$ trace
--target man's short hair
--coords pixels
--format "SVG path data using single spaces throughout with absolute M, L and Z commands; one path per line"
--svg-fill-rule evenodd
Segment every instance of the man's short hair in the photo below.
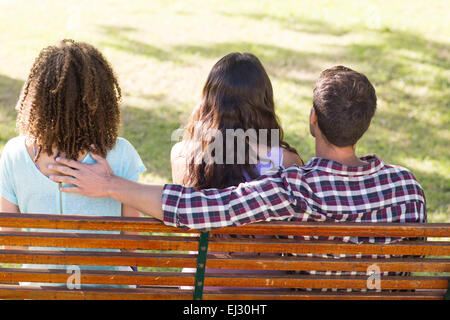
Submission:
M 335 66 L 322 72 L 316 83 L 313 94 L 313 106 L 316 112 L 318 120 L 318 126 L 327 140 L 332 144 L 341 147 L 354 145 L 358 141 L 368 128 L 375 112 L 377 99 L 375 89 L 365 75 L 343 66 Z

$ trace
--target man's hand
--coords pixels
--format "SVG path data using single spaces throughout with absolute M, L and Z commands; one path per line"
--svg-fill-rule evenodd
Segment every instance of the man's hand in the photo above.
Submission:
M 114 175 L 113 171 L 109 165 L 106 159 L 91 152 L 92 157 L 96 160 L 96 164 L 85 164 L 75 161 L 63 158 L 56 158 L 58 164 L 47 167 L 57 174 L 48 177 L 53 181 L 76 185 L 73 187 L 64 187 L 60 189 L 64 192 L 73 193 L 78 193 L 86 196 L 99 198 L 102 197 L 110 197 L 137 210 L 142 213 L 150 215 L 160 220 L 163 220 L 162 203 L 162 198 L 163 186 L 157 185 L 148 185 L 125 179 Z
M 114 177 L 114 173 L 106 159 L 98 155 L 91 153 L 92 156 L 96 162 L 95 164 L 84 164 L 80 162 L 60 157 L 56 159 L 57 165 L 51 164 L 47 167 L 58 174 L 48 176 L 50 179 L 56 182 L 61 182 L 67 184 L 72 184 L 76 187 L 65 187 L 61 188 L 62 191 L 70 193 L 78 193 L 86 196 L 99 198 L 109 196 L 109 192 L 112 178 Z

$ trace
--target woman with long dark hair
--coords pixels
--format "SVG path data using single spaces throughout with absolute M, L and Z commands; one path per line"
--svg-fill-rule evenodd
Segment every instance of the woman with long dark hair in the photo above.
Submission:
M 171 155 L 173 182 L 200 189 L 211 188 L 223 188 L 254 179 L 270 170 L 276 169 L 281 166 L 302 165 L 303 161 L 295 150 L 284 140 L 283 131 L 276 116 L 271 82 L 263 66 L 257 57 L 250 53 L 230 53 L 219 60 L 210 71 L 202 92 L 202 100 L 200 104 L 193 112 L 187 126 L 183 140 L 173 147 Z M 256 142 L 244 136 L 245 147 L 238 151 L 237 134 L 230 139 L 227 130 L 235 132 L 240 129 L 242 133 L 252 129 L 260 139 L 259 132 L 268 133 L 265 137 Z M 221 154 L 217 152 L 218 143 L 222 150 Z M 234 154 L 230 164 L 230 151 Z M 215 148 L 213 153 L 210 147 L 214 144 Z M 217 135 L 221 135 L 221 140 L 217 140 Z M 238 161 L 239 157 L 246 161 Z
M 174 146 L 171 153 L 172 172 L 173 182 L 198 189 L 213 188 L 224 188 L 237 185 L 242 182 L 249 181 L 271 170 L 277 170 L 280 166 L 304 165 L 296 150 L 283 139 L 283 131 L 276 116 L 271 82 L 263 66 L 257 57 L 249 53 L 230 53 L 219 60 L 214 66 L 209 74 L 203 89 L 201 102 L 193 112 L 187 126 L 183 140 Z M 255 271 L 243 270 L 219 270 L 207 269 L 206 272 L 225 273 L 255 273 Z M 252 139 L 250 135 L 226 135 L 230 130 L 234 133 L 241 132 L 267 133 L 263 137 L 256 135 L 257 139 Z M 184 268 L 182 272 L 195 272 L 195 269 Z M 244 147 L 239 149 L 239 140 Z M 266 273 L 261 270 L 256 273 Z M 189 287 L 181 287 L 185 289 L 192 289 Z

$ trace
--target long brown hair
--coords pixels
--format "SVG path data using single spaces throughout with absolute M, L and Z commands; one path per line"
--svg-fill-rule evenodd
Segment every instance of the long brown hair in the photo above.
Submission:
M 223 155 L 223 164 L 195 160 L 206 158 L 205 152 L 214 141 L 210 135 L 211 129 L 218 131 L 225 137 L 227 129 L 257 130 L 266 129 L 268 134 L 267 141 L 271 141 L 271 129 L 278 129 L 279 137 L 278 145 L 290 151 L 297 153 L 283 138 L 283 132 L 275 112 L 272 86 L 266 71 L 257 57 L 249 53 L 230 53 L 219 60 L 213 67 L 208 76 L 202 92 L 202 100 L 191 116 L 184 137 L 187 168 L 182 184 L 200 189 L 209 188 L 223 188 L 236 185 L 247 180 L 246 176 L 254 180 L 258 175 L 255 164 L 251 164 L 250 158 L 251 146 L 247 144 L 245 151 L 245 163 L 240 164 L 236 161 L 231 164 L 226 164 L 226 151 Z M 233 146 L 227 145 L 227 140 L 223 138 L 224 150 L 235 147 L 235 141 L 232 141 Z M 200 140 L 202 145 L 200 149 L 196 148 L 195 139 Z
M 43 152 L 53 156 L 53 149 L 71 159 L 77 159 L 81 153 L 95 149 L 96 153 L 106 156 L 107 151 L 113 148 L 117 139 L 120 120 L 119 102 L 121 98 L 121 91 L 116 77 L 110 65 L 99 51 L 89 44 L 70 40 L 64 40 L 58 45 L 44 48 L 36 59 L 25 84 L 17 107 L 18 111 L 17 123 L 20 133 L 37 145 L 39 151 L 35 159 Z

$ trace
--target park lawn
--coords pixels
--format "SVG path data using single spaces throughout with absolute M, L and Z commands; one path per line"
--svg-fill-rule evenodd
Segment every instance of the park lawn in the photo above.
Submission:
M 22 85 L 34 60 L 41 48 L 66 38 L 89 42 L 101 50 L 116 70 L 123 93 L 121 135 L 131 141 L 141 155 L 148 170 L 141 178 L 143 182 L 166 183 L 171 181 L 169 157 L 173 143 L 171 133 L 184 124 L 193 107 L 198 103 L 203 84 L 212 65 L 222 56 L 232 51 L 251 52 L 258 56 L 266 68 L 273 83 L 276 105 L 288 142 L 296 148 L 305 160 L 314 155 L 314 142 L 308 131 L 308 117 L 311 107 L 314 82 L 321 70 L 340 63 L 366 74 L 377 90 L 378 109 L 370 129 L 358 144 L 358 155 L 375 153 L 386 162 L 405 166 L 414 172 L 426 192 L 429 220 L 435 222 L 450 222 L 450 71 L 449 40 L 450 2 L 446 1 L 275 1 L 120 1 L 0 0 L 0 151 L 8 140 L 16 135 L 14 108 Z

